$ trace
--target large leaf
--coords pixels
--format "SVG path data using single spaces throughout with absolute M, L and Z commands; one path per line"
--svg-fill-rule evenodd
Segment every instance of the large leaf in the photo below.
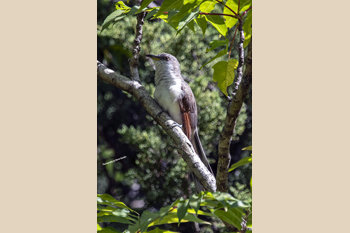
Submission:
M 114 222 L 128 224 L 130 225 L 134 223 L 131 222 L 127 219 L 122 217 L 111 215 L 106 215 L 104 216 L 97 217 L 97 221 L 98 223 L 101 222 Z
M 207 21 L 205 17 L 201 15 L 199 15 L 195 20 L 195 21 L 199 26 L 202 30 L 203 34 L 203 39 L 207 28 Z
M 214 8 L 217 2 L 218 1 L 207 1 L 203 2 L 200 6 L 200 8 L 199 8 L 201 12 L 206 13 L 210 13 Z
M 113 12 L 109 15 L 107 17 L 104 21 L 102 25 L 102 27 L 100 33 L 112 23 L 113 23 L 115 19 L 119 16 L 125 12 L 122 10 L 117 10 Z
M 165 224 L 178 223 L 179 221 L 177 214 L 178 213 L 174 213 L 170 212 L 172 213 L 168 213 L 161 221 L 158 219 L 151 223 L 150 223 L 148 227 Z M 202 220 L 191 214 L 187 214 L 181 221 L 181 223 L 188 222 L 196 222 L 206 224 L 211 224 L 207 222 Z
M 226 212 L 222 210 L 217 210 L 213 212 L 215 213 L 214 214 L 220 218 L 222 220 L 234 226 L 240 230 L 241 230 L 241 219 L 240 219 L 230 210 Z
M 206 19 L 216 28 L 221 35 L 226 36 L 227 32 L 227 26 L 226 26 L 223 18 L 218 15 L 205 15 Z
M 118 231 L 115 229 L 111 227 L 106 227 L 102 229 L 97 231 L 99 233 L 120 233 L 122 232 Z
M 200 207 L 200 203 L 202 199 L 202 191 L 198 196 L 196 195 L 191 195 L 189 199 L 189 205 L 195 210 L 196 216 Z
M 175 9 L 179 9 L 183 4 L 183 0 L 164 0 L 164 1 L 161 6 L 159 12 L 153 17 L 156 18 L 161 15 L 165 13 L 163 12 L 169 12 L 171 10 Z
M 238 19 L 228 16 L 224 16 L 225 20 L 226 20 L 225 23 L 228 28 L 231 28 L 237 23 Z M 237 13 L 238 7 L 237 3 L 233 0 L 228 0 L 226 3 L 226 5 L 236 13 Z M 224 7 L 223 13 L 225 14 L 234 15 L 234 13 L 226 7 Z
M 227 89 L 227 87 L 231 85 L 233 83 L 234 79 L 234 70 L 237 69 L 238 65 L 238 60 L 234 59 L 230 59 L 227 63 L 226 61 L 221 61 L 215 64 L 212 68 L 214 69 L 213 80 L 218 83 L 217 85 L 222 92 L 227 96 L 228 96 Z
M 186 15 L 190 14 L 191 12 L 195 10 L 195 8 L 201 4 L 201 3 L 206 0 L 184 0 L 183 3 L 183 4 L 180 8 L 178 13 L 172 17 L 170 18 L 169 16 L 168 20 L 172 22 L 178 22 L 183 19 Z
M 153 213 L 147 210 L 143 212 L 140 218 L 140 227 L 141 233 L 146 231 L 150 223 L 159 218 L 159 212 L 153 212 Z
M 193 19 L 197 17 L 199 13 L 199 11 L 194 11 L 196 12 L 192 12 L 186 16 L 182 19 L 181 20 L 178 25 L 178 27 L 177 34 L 176 35 L 187 25 L 191 22 L 193 23 Z M 194 31 L 194 25 L 192 25 L 192 29 L 191 26 L 189 26 L 191 29 L 192 30 Z
M 243 48 L 245 48 L 249 43 L 251 39 L 252 35 L 252 9 L 246 14 L 248 14 L 245 21 L 243 25 L 244 34 L 245 38 L 245 40 L 243 44 Z
M 187 210 L 189 207 L 189 200 L 187 199 L 184 200 L 181 196 L 180 202 L 178 203 L 177 210 L 178 219 L 179 219 L 178 225 L 180 225 L 181 221 L 185 216 L 187 214 Z
M 252 163 L 252 157 L 245 157 L 247 158 L 243 158 L 239 161 L 235 163 L 229 168 L 228 172 L 230 172 L 237 168 L 238 167 L 242 166 L 246 164 Z
M 117 200 L 111 196 L 107 194 L 97 194 L 97 200 L 98 204 L 103 205 L 111 205 L 116 206 L 121 208 L 125 208 L 136 213 L 138 213 L 137 212 L 128 207 L 122 202 Z

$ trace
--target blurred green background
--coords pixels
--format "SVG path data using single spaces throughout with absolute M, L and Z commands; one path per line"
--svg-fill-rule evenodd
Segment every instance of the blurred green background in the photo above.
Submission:
M 98 179 L 97 190 L 99 194 L 108 193 L 140 213 L 145 210 L 158 210 L 162 207 L 170 204 L 178 198 L 187 197 L 194 191 L 194 186 L 186 164 L 176 150 L 176 146 L 165 132 L 155 122 L 137 100 L 130 95 L 97 78 L 98 86 L 97 107 L 98 120 L 97 139 L 98 149 L 97 153 Z M 226 114 L 226 108 L 229 102 L 218 89 L 212 79 L 213 70 L 211 66 L 221 59 L 219 59 L 198 70 L 202 65 L 216 55 L 219 49 L 206 53 L 210 41 L 223 39 L 213 27 L 209 24 L 204 38 L 201 30 L 197 26 L 195 34 L 186 27 L 177 37 L 175 30 L 161 20 L 145 20 L 141 45 L 139 70 L 141 82 L 153 97 L 155 67 L 146 59 L 145 54 L 158 54 L 164 52 L 172 54 L 180 61 L 182 74 L 191 87 L 196 99 L 198 108 L 198 122 L 200 138 L 214 173 L 216 175 L 218 143 L 220 134 Z M 128 61 L 131 56 L 131 50 L 135 36 L 136 16 L 124 18 L 106 29 L 101 34 L 97 33 L 97 59 L 110 68 L 130 78 L 130 71 Z M 246 99 L 238 119 L 234 137 L 231 144 L 231 165 L 252 152 L 241 149 L 252 144 L 251 90 Z M 251 196 L 249 187 L 252 165 L 249 164 L 235 170 L 229 174 L 230 193 L 235 197 L 250 202 Z M 101 26 L 104 20 L 115 8 L 116 1 L 104 0 L 98 0 L 97 25 Z M 215 225 L 203 228 L 206 232 L 222 232 L 221 224 Z M 192 232 L 193 223 L 181 224 L 182 232 Z M 113 223 L 109 225 L 121 230 L 127 226 L 122 224 Z M 237 50 L 235 45 L 230 58 L 237 58 Z M 106 165 L 102 164 L 125 156 L 126 158 Z M 232 39 L 234 28 L 229 30 L 228 39 Z M 131 7 L 137 3 L 133 1 L 124 3 Z M 234 39 L 236 46 L 239 37 Z M 153 2 L 160 5 L 162 1 Z M 227 56 L 220 58 L 227 60 Z

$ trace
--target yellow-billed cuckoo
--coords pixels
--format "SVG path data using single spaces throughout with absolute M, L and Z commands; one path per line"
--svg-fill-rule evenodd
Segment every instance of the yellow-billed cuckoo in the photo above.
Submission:
M 166 53 L 162 53 L 157 55 L 145 55 L 153 59 L 156 67 L 155 80 L 156 88 L 154 94 L 155 99 L 164 110 L 168 112 L 172 119 L 180 125 L 182 125 L 182 130 L 191 142 L 196 152 L 199 156 L 201 160 L 213 175 L 213 173 L 203 149 L 199 138 L 197 124 L 197 108 L 195 99 L 191 89 L 187 83 L 184 80 L 181 74 L 180 65 L 177 59 L 172 55 Z M 192 174 L 194 179 L 196 190 L 199 192 L 203 190 L 197 178 Z

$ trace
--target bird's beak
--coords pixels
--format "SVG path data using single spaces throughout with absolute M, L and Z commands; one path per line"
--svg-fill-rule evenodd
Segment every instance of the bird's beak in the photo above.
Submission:
M 145 56 L 149 57 L 154 60 L 161 60 L 161 58 L 155 55 L 151 55 L 149 54 Z

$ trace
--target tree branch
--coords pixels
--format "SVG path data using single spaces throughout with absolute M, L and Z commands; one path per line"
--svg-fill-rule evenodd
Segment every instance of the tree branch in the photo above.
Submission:
M 221 134 L 219 143 L 218 160 L 217 177 L 216 175 L 218 191 L 224 192 L 228 192 L 228 169 L 231 159 L 229 150 L 230 146 L 231 140 L 239 113 L 252 81 L 252 39 L 250 42 L 248 49 L 247 62 L 242 82 L 240 80 L 242 76 L 242 72 L 244 59 L 244 53 L 243 46 L 244 36 L 241 24 L 239 28 L 241 35 L 240 43 L 239 48 L 239 65 L 237 69 L 237 73 L 238 73 L 235 85 L 238 86 L 236 91 L 228 107 L 224 126 Z
M 141 49 L 140 45 L 142 38 L 142 30 L 144 22 L 144 17 L 145 19 L 146 12 L 142 12 L 137 15 L 137 17 L 136 34 L 134 42 L 134 46 L 132 50 L 132 57 L 129 64 L 130 65 L 131 75 L 131 79 L 140 82 L 139 74 L 138 70 L 139 60 L 139 53 Z
M 98 77 L 122 90 L 126 91 L 135 97 L 153 118 L 166 132 L 173 140 L 178 147 L 178 152 L 180 153 L 192 172 L 196 175 L 203 187 L 208 191 L 215 192 L 216 190 L 216 182 L 215 178 L 203 163 L 195 152 L 195 151 L 191 143 L 180 127 L 175 126 L 175 122 L 163 110 L 154 99 L 150 96 L 148 92 L 138 81 L 130 79 L 113 71 L 104 66 L 101 62 L 97 61 L 97 73 Z

